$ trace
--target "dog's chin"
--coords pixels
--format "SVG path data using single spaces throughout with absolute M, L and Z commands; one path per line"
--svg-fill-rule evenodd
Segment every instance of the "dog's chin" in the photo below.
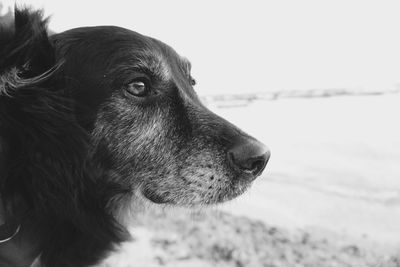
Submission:
M 177 206 L 184 207 L 189 207 L 208 206 L 217 205 L 229 201 L 238 197 L 244 193 L 250 187 L 250 183 L 248 184 L 244 184 L 238 185 L 223 191 L 219 191 L 212 194 L 207 194 L 207 197 L 204 197 L 204 192 L 198 192 L 197 197 L 193 196 L 186 196 L 182 195 L 173 197 L 171 193 L 167 192 L 160 193 L 153 190 L 147 189 L 142 190 L 141 193 L 144 198 L 154 204 L 161 205 Z M 199 196 L 203 195 L 203 197 Z

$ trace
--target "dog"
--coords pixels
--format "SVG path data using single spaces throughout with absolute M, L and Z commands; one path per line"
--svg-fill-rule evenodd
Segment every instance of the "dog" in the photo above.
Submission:
M 129 214 L 134 214 L 138 203 L 142 205 L 194 207 L 213 205 L 230 200 L 243 193 L 263 171 L 271 154 L 266 146 L 205 107 L 194 90 L 195 81 L 192 76 L 190 62 L 176 53 L 171 47 L 157 40 L 123 28 L 112 26 L 84 27 L 48 35 L 47 22 L 41 11 L 15 8 L 14 22 L 3 24 L 0 33 L 0 185 L 2 224 L 0 228 L 0 266 L 30 266 L 34 260 L 38 267 L 91 266 L 99 262 L 118 244 L 130 238 L 126 228 Z

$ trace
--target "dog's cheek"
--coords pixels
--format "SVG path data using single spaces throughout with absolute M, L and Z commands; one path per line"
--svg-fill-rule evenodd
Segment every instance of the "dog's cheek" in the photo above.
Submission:
M 171 166 L 171 161 L 173 161 L 174 146 L 166 135 L 171 132 L 168 128 L 168 124 L 164 114 L 160 109 L 145 109 L 132 105 L 128 105 L 125 100 L 114 96 L 99 112 L 93 133 L 93 138 L 95 146 L 99 139 L 103 141 L 107 147 L 105 153 L 110 154 L 114 163 L 112 167 L 123 173 L 126 179 L 132 179 L 133 184 L 144 177 L 151 177 L 160 175 L 166 172 L 173 172 L 168 168 L 164 166 Z

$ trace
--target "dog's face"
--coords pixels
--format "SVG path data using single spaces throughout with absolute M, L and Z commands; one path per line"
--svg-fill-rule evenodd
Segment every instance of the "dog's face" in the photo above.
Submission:
M 91 133 L 93 162 L 110 172 L 110 178 L 129 189 L 132 195 L 140 195 L 153 202 L 185 206 L 220 203 L 240 195 L 263 170 L 269 158 L 269 152 L 265 146 L 215 114 L 202 105 L 193 88 L 195 83 L 190 72 L 190 63 L 171 48 L 159 41 L 122 28 L 114 27 L 92 27 L 75 29 L 53 36 L 52 40 L 56 50 L 56 56 L 63 61 L 63 74 L 77 104 L 77 115 L 82 125 Z

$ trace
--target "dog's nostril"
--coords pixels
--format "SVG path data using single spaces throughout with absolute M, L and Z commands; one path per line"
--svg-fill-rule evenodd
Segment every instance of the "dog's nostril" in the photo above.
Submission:
M 249 160 L 250 165 L 250 169 L 249 169 L 253 174 L 257 176 L 262 173 L 268 161 L 269 157 L 269 154 L 267 157 L 267 154 L 263 154 L 265 155 L 258 157 Z
M 228 151 L 228 156 L 229 160 L 234 167 L 242 172 L 248 173 L 254 178 L 260 175 L 264 169 L 268 161 L 270 156 L 270 152 L 266 146 L 259 142 L 253 140 L 243 144 L 243 143 L 235 146 Z

